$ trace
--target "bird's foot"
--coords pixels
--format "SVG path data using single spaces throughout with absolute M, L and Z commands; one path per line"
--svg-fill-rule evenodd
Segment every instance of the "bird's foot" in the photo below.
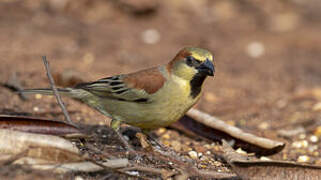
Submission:
M 126 150 L 130 151 L 135 152 L 135 150 L 133 148 L 124 137 L 119 131 L 120 130 L 115 130 L 116 133 L 119 139 L 125 147 Z
M 150 141 L 149 141 L 147 136 L 145 136 L 147 135 L 141 132 L 137 132 L 136 135 L 136 136 L 138 139 L 143 149 L 144 149 L 148 151 L 153 151 L 153 147 Z

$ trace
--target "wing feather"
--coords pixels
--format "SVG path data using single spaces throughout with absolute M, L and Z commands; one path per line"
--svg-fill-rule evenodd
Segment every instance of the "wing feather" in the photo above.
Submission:
M 121 101 L 144 102 L 148 102 L 148 94 L 144 90 L 132 88 L 127 85 L 123 80 L 126 75 L 118 75 L 114 76 L 101 79 L 97 81 L 86 83 L 82 83 L 75 86 L 75 88 L 82 89 L 86 90 L 102 98 L 110 98 L 115 99 Z
M 143 103 L 150 102 L 150 95 L 157 92 L 161 88 L 162 88 L 166 80 L 161 72 L 160 68 L 157 67 L 144 70 L 133 73 L 124 75 L 117 75 L 101 79 L 97 81 L 88 83 L 79 84 L 74 88 L 80 88 L 88 91 L 102 98 L 111 98 L 116 99 L 120 101 L 130 101 L 139 103 Z

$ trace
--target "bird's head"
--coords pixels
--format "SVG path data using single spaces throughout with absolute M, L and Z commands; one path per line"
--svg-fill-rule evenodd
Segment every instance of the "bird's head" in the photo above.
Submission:
M 192 47 L 188 47 L 181 50 L 180 50 L 173 60 L 168 64 L 168 67 L 169 71 L 177 76 L 186 80 L 191 81 L 197 77 L 198 77 L 204 80 L 206 76 L 214 76 L 215 70 L 215 68 L 213 62 L 213 55 L 207 50 L 200 48 Z

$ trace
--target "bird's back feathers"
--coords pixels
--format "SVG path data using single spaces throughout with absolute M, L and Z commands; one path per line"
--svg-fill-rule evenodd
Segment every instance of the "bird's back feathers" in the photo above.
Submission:
M 146 92 L 150 94 L 152 94 L 158 91 L 164 84 L 166 80 L 162 73 L 160 72 L 160 68 L 156 67 L 154 68 L 152 68 L 145 70 L 140 71 L 126 75 L 123 79 L 123 80 L 127 85 L 128 87 L 138 89 L 144 90 Z
M 83 89 L 88 91 L 100 97 L 105 98 L 109 98 L 124 101 L 139 102 L 139 103 L 148 101 L 148 96 L 158 91 L 164 84 L 166 79 L 160 71 L 158 67 L 154 67 L 156 68 L 152 68 L 145 70 L 139 71 L 134 73 L 123 75 L 118 75 L 105 78 L 99 80 L 94 82 L 78 84 L 75 88 L 78 89 Z

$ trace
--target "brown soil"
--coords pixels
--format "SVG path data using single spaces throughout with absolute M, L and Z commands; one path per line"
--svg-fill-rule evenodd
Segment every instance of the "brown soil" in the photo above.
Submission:
M 239 127 L 244 130 L 262 136 L 287 142 L 286 148 L 280 153 L 270 158 L 297 161 L 302 154 L 310 157 L 307 163 L 321 164 L 320 142 L 310 142 L 311 135 L 321 136 L 321 17 L 321 4 L 316 1 L 272 1 L 260 2 L 252 0 L 227 1 L 221 0 L 208 0 L 192 1 L 174 0 L 133 1 L 121 0 L 107 1 L 99 0 L 93 1 L 87 0 L 71 1 L 67 0 L 55 1 L 28 0 L 26 1 L 5 1 L 0 3 L 0 82 L 5 83 L 16 74 L 23 87 L 30 88 L 49 86 L 41 59 L 41 55 L 46 55 L 51 64 L 51 68 L 55 76 L 66 77 L 69 71 L 81 79 L 88 81 L 111 75 L 130 72 L 168 62 L 182 47 L 193 45 L 207 48 L 215 54 L 216 72 L 215 79 L 207 79 L 202 98 L 196 107 Z M 32 96 L 28 101 L 22 101 L 18 96 L 7 89 L 0 86 L 0 114 L 17 113 L 62 120 L 63 116 L 54 98 L 50 97 L 36 98 Z M 200 148 L 209 142 L 198 141 L 171 130 L 160 129 L 157 133 L 163 143 L 184 154 L 192 150 L 215 153 L 215 149 Z M 90 124 L 104 124 L 105 117 L 78 102 L 65 98 L 65 103 L 74 121 Z M 292 130 L 302 126 L 304 131 L 286 138 L 279 135 L 278 130 Z M 292 146 L 292 142 L 303 143 L 307 141 L 309 145 L 298 148 Z M 69 81 L 57 83 L 61 85 L 72 85 Z M 40 177 L 44 176 L 34 173 Z

